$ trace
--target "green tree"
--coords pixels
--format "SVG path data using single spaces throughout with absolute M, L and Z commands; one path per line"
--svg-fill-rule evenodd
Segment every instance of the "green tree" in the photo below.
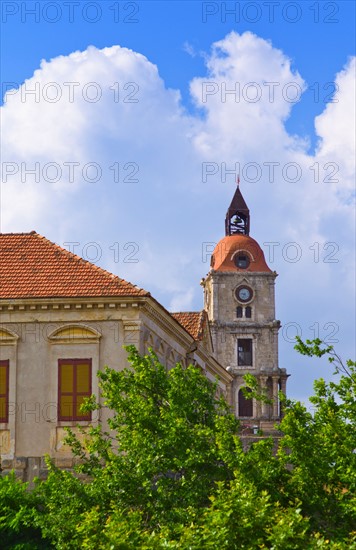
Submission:
M 345 366 L 330 346 L 322 349 L 322 341 L 297 342 L 298 351 L 312 357 L 328 355 L 336 369 L 334 381 L 316 380 L 312 415 L 302 403 L 284 399 L 284 417 L 279 427 L 282 431 L 277 452 L 272 438 L 261 439 L 244 452 L 238 435 L 239 425 L 225 401 L 216 397 L 217 384 L 213 384 L 195 367 L 184 368 L 179 364 L 168 372 L 153 353 L 141 358 L 134 347 L 128 348 L 130 367 L 120 372 L 107 368 L 99 375 L 103 408 L 111 411 L 107 432 L 99 422 L 80 442 L 71 431 L 67 437 L 75 455 L 81 460 L 77 475 L 56 468 L 48 460 L 49 474 L 47 481 L 39 483 L 32 493 L 12 478 L 0 487 L 0 526 L 10 539 L 16 533 L 27 536 L 40 533 L 49 546 L 60 549 L 80 548 L 89 549 L 202 549 L 345 550 L 356 549 L 355 454 L 355 364 L 350 361 Z M 259 399 L 267 399 L 250 376 L 245 380 L 252 390 L 249 394 Z M 101 409 L 92 398 L 85 406 L 90 410 Z
M 0 545 L 2 549 L 31 550 L 50 548 L 49 546 L 43 539 L 41 529 L 35 526 L 36 508 L 37 500 L 34 494 L 27 490 L 28 485 L 16 479 L 14 473 L 0 478 Z
M 288 494 L 297 496 L 301 500 L 303 513 L 310 517 L 312 526 L 329 536 L 340 537 L 346 536 L 356 526 L 356 502 L 355 498 L 356 480 L 356 379 L 355 362 L 348 360 L 345 366 L 331 346 L 323 347 L 320 339 L 303 342 L 299 337 L 295 348 L 304 355 L 320 357 L 327 355 L 335 368 L 336 381 L 326 382 L 322 378 L 314 382 L 314 394 L 310 399 L 314 409 L 312 414 L 302 403 L 285 400 L 286 413 L 281 425 L 284 436 L 281 442 L 279 454 L 280 460 L 292 468 L 285 490 Z
M 213 384 L 194 366 L 184 368 L 178 364 L 168 372 L 153 353 L 141 358 L 135 348 L 128 348 L 131 367 L 119 372 L 108 368 L 99 374 L 104 407 L 113 411 L 108 422 L 110 431 L 104 432 L 101 425 L 91 428 L 82 444 L 71 431 L 67 439 L 74 452 L 81 460 L 79 471 L 88 475 L 91 483 L 82 482 L 50 465 L 48 481 L 40 485 L 44 503 L 44 511 L 39 520 L 45 535 L 70 546 L 77 544 L 76 527 L 88 513 L 103 530 L 113 510 L 123 511 L 133 518 L 142 513 L 143 525 L 152 530 L 164 525 L 187 524 L 195 510 L 207 507 L 219 481 L 226 482 L 233 477 L 233 470 L 243 455 L 238 434 L 238 422 L 223 399 L 216 399 L 217 384 Z M 102 409 L 93 399 L 86 406 L 89 410 Z M 65 522 L 65 516 L 73 510 L 74 514 Z

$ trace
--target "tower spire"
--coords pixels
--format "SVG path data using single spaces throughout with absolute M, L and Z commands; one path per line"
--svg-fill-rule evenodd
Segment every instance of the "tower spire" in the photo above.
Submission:
M 250 227 L 250 217 L 249 210 L 241 193 L 240 188 L 240 178 L 238 175 L 237 183 L 237 187 L 234 195 L 230 205 L 227 212 L 225 220 L 225 232 L 226 236 L 234 235 L 239 234 L 249 235 Z

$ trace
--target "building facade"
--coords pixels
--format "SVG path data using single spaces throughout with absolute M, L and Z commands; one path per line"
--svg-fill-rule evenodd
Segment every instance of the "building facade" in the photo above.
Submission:
M 275 320 L 274 303 L 274 283 L 276 275 L 267 267 L 260 246 L 248 235 L 249 214 L 243 228 L 232 225 L 244 216 L 241 192 L 237 190 L 232 203 L 229 230 L 217 246 L 212 257 L 212 267 L 204 282 L 204 309 L 200 312 L 170 313 L 147 292 L 61 248 L 35 232 L 0 235 L 0 439 L 1 467 L 5 472 L 13 468 L 22 480 L 45 476 L 44 455 L 49 454 L 60 467 L 73 468 L 73 457 L 64 443 L 65 427 L 86 426 L 106 421 L 105 411 L 100 419 L 82 412 L 80 406 L 84 399 L 93 393 L 100 402 L 97 372 L 106 365 L 119 370 L 127 366 L 127 354 L 123 346 L 133 344 L 142 355 L 152 348 L 161 362 L 170 368 L 179 362 L 185 365 L 193 363 L 212 380 L 218 379 L 218 392 L 224 395 L 242 421 L 269 431 L 279 417 L 278 388 L 285 392 L 286 372 L 278 367 L 278 336 L 279 322 Z M 242 392 L 243 376 L 247 371 L 255 374 L 274 403 L 261 405 L 245 398 Z

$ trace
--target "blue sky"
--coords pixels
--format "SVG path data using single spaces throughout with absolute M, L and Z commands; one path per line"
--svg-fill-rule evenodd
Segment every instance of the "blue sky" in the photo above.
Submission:
M 204 53 L 208 53 L 212 43 L 220 39 L 233 29 L 240 33 L 249 30 L 272 42 L 274 46 L 283 50 L 290 58 L 310 87 L 288 121 L 289 131 L 309 136 L 315 144 L 313 118 L 323 110 L 327 97 L 333 90 L 332 86 L 322 88 L 334 80 L 335 75 L 355 49 L 355 2 L 348 0 L 333 2 L 325 1 L 229 2 L 171 1 L 118 2 L 103 0 L 98 2 L 52 2 L 53 7 L 41 8 L 49 2 L 24 2 L 4 1 L 2 5 L 2 26 L 4 54 L 2 60 L 2 81 L 20 83 L 26 78 L 30 77 L 42 58 L 49 59 L 94 45 L 99 48 L 119 44 L 141 53 L 158 66 L 161 75 L 168 87 L 180 88 L 185 108 L 192 109 L 188 88 L 189 81 L 195 76 L 204 74 Z M 188 55 L 185 44 L 190 44 L 196 56 Z
M 290 395 L 304 399 L 310 394 L 313 378 L 326 372 L 295 355 L 291 339 L 296 329 L 306 338 L 317 334 L 329 338 L 346 357 L 354 354 L 354 246 L 352 128 L 354 31 L 355 3 L 350 1 L 326 2 L 197 2 L 109 2 L 2 2 L 2 90 L 22 87 L 20 92 L 11 91 L 3 115 L 3 160 L 26 165 L 56 163 L 67 166 L 69 162 L 99 164 L 104 172 L 101 180 L 89 184 L 82 172 L 70 180 L 67 169 L 61 181 L 33 181 L 18 172 L 2 183 L 1 231 L 26 231 L 35 229 L 59 244 L 74 247 L 76 252 L 147 289 L 169 309 L 198 309 L 203 306 L 199 280 L 209 270 L 204 253 L 223 236 L 224 216 L 234 190 L 234 176 L 223 177 L 223 167 L 232 168 L 239 161 L 242 170 L 251 162 L 264 169 L 261 180 L 242 180 L 242 190 L 252 213 L 252 236 L 259 241 L 277 273 L 277 316 L 283 323 L 280 341 L 280 364 L 292 372 Z M 100 102 L 83 101 L 79 93 L 69 105 L 65 82 L 79 82 L 75 93 L 93 81 L 104 94 Z M 237 82 L 241 85 L 239 104 L 221 95 L 222 88 Z M 242 90 L 253 81 L 264 96 L 255 103 L 247 101 Z M 63 94 L 57 103 L 43 97 L 43 88 L 54 81 Z M 41 87 L 38 102 L 21 93 L 38 81 Z M 274 182 L 266 184 L 266 164 L 280 163 Z M 299 102 L 287 101 L 282 90 L 303 89 Z M 282 169 L 291 162 L 301 169 L 301 178 L 295 180 Z M 138 102 L 129 105 L 122 100 L 135 89 L 122 87 L 134 82 Z M 274 101 L 266 100 L 266 82 L 277 82 Z M 217 92 L 201 100 L 205 83 L 213 83 Z M 120 101 L 113 102 L 114 90 L 107 91 L 117 81 L 120 86 Z M 119 181 L 114 181 L 112 165 L 120 163 Z M 203 178 L 203 170 L 217 168 L 216 175 Z

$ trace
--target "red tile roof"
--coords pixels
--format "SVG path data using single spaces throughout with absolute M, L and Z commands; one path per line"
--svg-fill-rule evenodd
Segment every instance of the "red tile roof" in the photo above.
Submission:
M 99 297 L 132 296 L 149 296 L 149 293 L 68 251 L 35 232 L 29 233 L 20 233 L 0 234 L 0 299 L 63 297 Z
M 203 339 L 204 331 L 207 321 L 207 315 L 204 310 L 199 312 L 184 312 L 170 313 L 183 327 L 194 339 L 199 341 Z

